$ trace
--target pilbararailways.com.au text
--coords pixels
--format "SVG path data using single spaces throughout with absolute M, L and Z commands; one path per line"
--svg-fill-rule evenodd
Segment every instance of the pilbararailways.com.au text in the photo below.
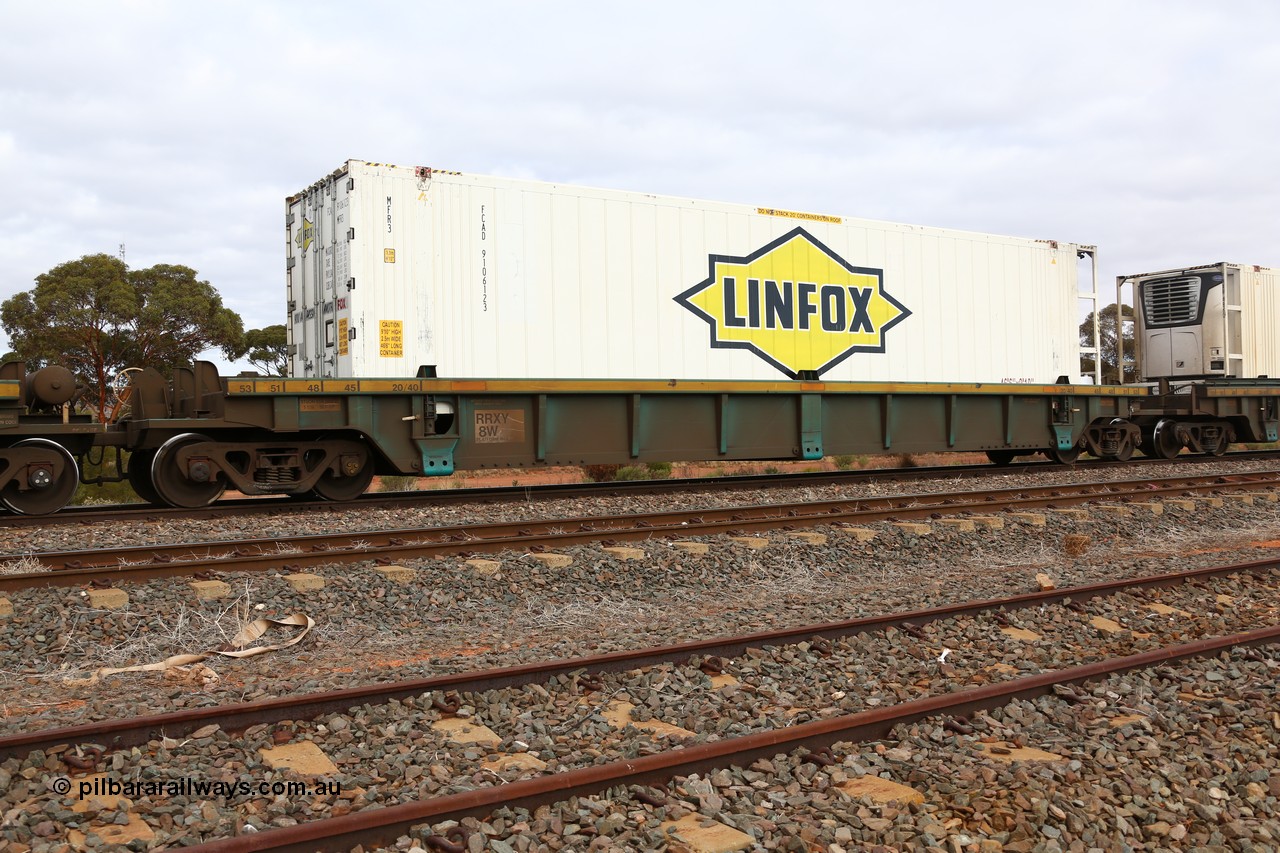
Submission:
M 273 796 L 303 797 L 314 796 L 339 796 L 342 790 L 341 782 L 334 780 L 318 780 L 311 782 L 291 780 L 262 781 L 258 782 L 244 781 L 227 782 L 184 777 L 179 779 L 155 780 L 98 778 L 80 781 L 77 788 L 79 798 L 117 796 L 129 798 L 187 797 L 231 799 L 238 797 Z

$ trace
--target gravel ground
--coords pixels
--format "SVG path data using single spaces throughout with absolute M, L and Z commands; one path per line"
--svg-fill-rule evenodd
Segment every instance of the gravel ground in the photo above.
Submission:
M 1248 630 L 1275 616 L 1275 587 L 1270 578 L 1232 577 L 1142 594 L 1123 593 L 1089 602 L 1089 613 L 1122 622 L 1127 630 L 1108 631 L 1063 605 L 1011 613 L 1008 622 L 1042 635 L 1033 645 L 1010 637 L 990 614 L 945 620 L 925 627 L 920 638 L 892 631 L 838 640 L 824 653 L 806 643 L 749 652 L 726 662 L 734 681 L 717 686 L 693 663 L 604 676 L 599 690 L 584 691 L 576 678 L 563 677 L 550 684 L 461 695 L 458 717 L 494 730 L 495 743 L 459 747 L 431 726 L 443 717 L 427 695 L 305 721 L 256 726 L 241 736 L 229 736 L 212 725 L 182 740 L 158 739 L 145 748 L 113 753 L 107 765 L 114 778 L 168 786 L 189 778 L 247 784 L 286 778 L 272 769 L 264 752 L 285 743 L 311 742 L 335 762 L 326 781 L 340 784 L 343 795 L 312 798 L 137 796 L 131 809 L 101 809 L 93 817 L 108 825 L 128 811 L 151 826 L 153 845 L 188 845 L 205 839 L 349 813 L 371 804 L 386 805 L 470 790 L 529 774 L 486 763 L 501 754 L 532 756 L 551 774 L 651 753 L 665 747 L 665 737 L 645 731 L 646 721 L 660 720 L 689 730 L 675 736 L 687 745 L 787 726 L 1111 656 L 1129 654 L 1182 640 Z M 51 848 L 71 829 L 87 829 L 91 819 L 73 810 L 79 798 L 50 796 L 50 782 L 68 771 L 58 756 L 37 752 L 0 766 L 0 805 L 10 838 L 24 843 L 43 838 Z M 683 787 L 705 814 L 749 832 L 763 828 L 759 840 L 773 850 L 780 821 L 742 820 L 732 799 L 695 779 Z M 818 807 L 790 790 L 793 776 L 821 791 L 878 765 L 862 756 L 845 770 L 833 771 L 826 786 L 798 768 L 754 767 L 757 782 L 766 778 L 784 790 L 778 805 Z M 976 730 L 1011 745 L 1032 745 L 1027 718 L 1014 704 L 1003 719 L 981 720 Z M 1156 719 L 1130 695 L 1112 692 L 1098 709 L 1140 714 L 1130 724 Z M 1280 662 L 1264 657 L 1274 672 L 1270 685 L 1235 694 L 1263 707 L 1274 706 Z M 635 842 L 626 823 L 600 814 L 593 834 Z M 932 823 L 921 830 L 896 828 L 888 840 L 896 844 L 914 843 L 920 833 L 939 839 Z M 861 821 L 864 843 L 894 824 L 878 816 Z M 622 725 L 607 720 L 609 706 L 619 701 L 631 708 Z M 1066 756 L 1062 736 L 1049 736 L 1047 748 Z M 812 828 L 795 832 L 802 841 L 819 841 Z M 1207 673 L 1204 683 L 1215 684 L 1227 676 Z M 681 818 L 679 806 L 658 817 Z M 747 795 L 759 794 L 758 786 L 741 789 Z M 1011 833 L 1000 841 L 1022 841 Z
M 1 731 L 43 728 L 129 714 L 144 695 L 149 710 L 161 711 L 586 654 L 914 609 L 1035 590 L 1035 573 L 1044 571 L 1066 586 L 1272 556 L 1280 534 L 1275 503 L 1261 503 L 1118 519 L 1096 516 L 1084 521 L 1053 515 L 1045 528 L 1011 522 L 1004 530 L 963 533 L 938 529 L 930 536 L 913 536 L 885 523 L 872 543 L 831 528 L 826 546 L 806 546 L 775 533 L 769 549 L 755 552 L 710 536 L 711 553 L 699 556 L 678 551 L 661 539 L 645 543 L 646 560 L 621 561 L 594 545 L 568 549 L 576 562 L 566 569 L 545 569 L 527 555 L 502 555 L 500 572 L 486 576 L 454 558 L 410 562 L 418 574 L 411 584 L 389 583 L 367 563 L 316 570 L 328 581 L 323 590 L 297 594 L 278 574 L 225 575 L 235 598 L 199 602 L 184 581 L 162 580 L 127 586 L 131 601 L 124 610 L 94 610 L 80 588 L 29 589 L 11 595 L 14 611 L 0 636 Z M 305 612 L 317 621 L 311 638 L 282 652 L 244 660 L 209 659 L 199 673 L 136 673 L 110 676 L 92 687 L 77 683 L 99 667 L 132 665 L 220 647 L 249 619 Z M 1087 537 L 1084 553 L 1069 557 L 1062 544 L 1068 534 Z
M 814 851 L 1036 851 L 1273 851 L 1280 846 L 1280 716 L 1275 712 L 1280 662 L 1273 647 L 1255 660 L 1236 654 L 1126 674 L 1082 689 L 1088 701 L 1071 705 L 1054 696 L 1014 703 L 972 719 L 974 734 L 956 735 L 935 718 L 899 728 L 884 742 L 833 745 L 839 764 L 826 768 L 801 760 L 801 751 L 738 768 L 674 780 L 666 805 L 651 806 L 618 789 L 599 797 L 574 799 L 529 812 L 499 811 L 487 821 L 466 820 L 463 827 L 474 834 L 468 850 L 522 851 L 567 849 L 682 850 L 663 824 L 689 815 L 730 826 L 751 837 L 753 850 Z M 889 802 L 846 795 L 841 786 L 871 775 L 913 788 L 921 803 Z M 419 851 L 427 832 L 446 833 L 456 825 L 441 824 L 401 839 L 394 849 Z M 1010 760 L 1017 745 L 1053 752 L 1060 760 Z
M 449 506 L 402 507 L 383 509 L 334 506 L 323 510 L 264 517 L 232 516 L 221 519 L 182 519 L 6 529 L 0 559 L 0 572 L 31 570 L 23 567 L 22 556 L 49 550 L 84 550 L 146 544 L 232 540 L 243 538 L 271 538 L 327 533 L 335 530 L 364 531 L 598 515 L 626 512 L 644 513 L 693 506 L 703 508 L 903 494 L 917 494 L 1132 479 L 1221 474 L 1227 475 L 1274 469 L 1274 463 L 1263 460 L 1240 460 L 1195 465 L 1152 465 L 1137 469 L 1120 466 L 1110 470 L 1061 468 L 1050 474 L 999 474 L 980 479 L 964 478 L 886 483 L 869 483 L 778 489 L 729 489 L 691 494 L 595 496 L 589 498 L 515 501 Z
M 327 582 L 326 589 L 297 594 L 277 574 L 225 575 L 234 595 L 220 602 L 197 601 L 184 581 L 167 580 L 127 586 L 132 601 L 123 611 L 93 610 L 80 589 L 31 589 L 11 595 L 15 615 L 0 622 L 0 691 L 4 732 L 49 727 L 147 711 L 162 711 L 629 648 L 998 597 L 1035 589 L 1035 573 L 1044 572 L 1066 586 L 1272 556 L 1280 538 L 1276 503 L 1253 504 L 1117 518 L 1096 515 L 1084 521 L 1053 515 L 1044 529 L 1011 521 L 1004 530 L 950 531 L 937 527 L 930 536 L 914 536 L 882 523 L 873 542 L 860 542 L 846 532 L 829 528 L 826 546 L 807 546 L 776 533 L 765 551 L 751 551 L 712 536 L 709 555 L 689 555 L 660 540 L 646 543 L 643 561 L 621 561 L 594 545 L 568 549 L 575 562 L 568 569 L 548 569 L 522 554 L 500 555 L 501 571 L 485 575 L 453 558 L 410 562 L 418 576 L 409 584 L 390 583 L 367 563 L 318 569 Z M 1188 804 L 1202 789 L 1142 793 L 1140 813 L 1130 812 L 1134 799 L 1102 800 L 1099 835 L 1091 836 L 1037 804 L 1049 802 L 1068 815 L 1093 814 L 1102 766 L 1070 770 L 1073 795 L 1064 799 L 1068 779 L 1035 765 L 990 766 L 969 777 L 936 764 L 950 756 L 971 754 L 963 739 L 922 725 L 870 757 L 864 748 L 852 764 L 815 774 L 792 759 L 779 759 L 759 778 L 714 786 L 713 798 L 703 803 L 705 780 L 692 780 L 694 809 L 743 828 L 768 849 L 794 849 L 803 840 L 831 853 L 879 844 L 888 849 L 927 849 L 931 838 L 940 849 L 978 849 L 979 840 L 1014 850 L 1121 849 L 1120 837 L 1134 849 L 1275 849 L 1262 832 L 1280 837 L 1275 828 L 1274 756 L 1262 778 L 1219 783 L 1222 792 L 1258 785 L 1271 797 L 1250 815 L 1228 810 L 1229 819 L 1209 821 Z M 332 726 L 332 719 L 291 726 L 288 737 L 322 742 L 350 778 L 349 798 L 338 804 L 269 801 L 231 815 L 205 803 L 162 802 L 150 813 L 156 831 L 173 840 L 219 827 L 280 824 L 416 795 L 415 790 L 445 792 L 494 781 L 494 771 L 478 768 L 488 752 L 446 750 L 423 729 L 436 712 L 409 703 L 406 707 L 368 711 Z M 829 690 L 821 697 L 777 685 L 740 709 L 726 697 L 716 712 L 700 711 L 693 698 L 707 696 L 701 673 L 662 672 L 668 683 L 607 684 L 601 695 L 636 703 L 633 720 L 657 716 L 711 738 L 789 719 L 806 720 L 899 697 L 890 685 L 879 692 Z M 525 747 L 561 767 L 596 758 L 588 749 L 637 754 L 656 748 L 650 736 L 629 728 L 619 732 L 581 717 L 579 692 L 570 685 L 550 696 L 465 697 L 473 704 L 464 710 L 500 729 L 507 748 Z M 663 817 L 679 816 L 680 804 L 659 810 L 633 802 L 606 801 L 562 804 L 540 816 L 500 818 L 486 826 L 491 850 L 607 846 L 646 850 L 661 837 L 650 834 Z M 864 681 L 923 662 L 933 670 L 911 670 L 916 678 L 937 685 L 980 676 L 973 635 L 939 622 L 908 652 L 893 653 L 870 637 L 837 646 L 837 658 Z M 213 649 L 228 640 L 246 619 L 306 612 L 318 623 L 310 639 L 280 653 L 242 660 L 209 659 L 198 670 L 111 675 L 95 685 L 76 683 L 98 667 L 152 662 L 172 654 Z M 234 778 L 237 771 L 259 778 L 266 772 L 253 750 L 281 738 L 273 727 L 232 742 L 221 732 L 210 732 L 150 763 L 157 774 L 207 773 L 208 778 Z M 839 796 L 816 797 L 816 780 L 873 773 L 911 782 L 913 768 L 928 777 L 941 795 L 968 791 L 960 806 L 950 798 L 898 810 L 861 803 L 838 812 Z M 57 757 L 36 755 L 27 764 L 10 762 L 0 769 L 3 808 L 9 812 L 38 791 L 45 761 L 61 768 Z M 557 501 L 448 510 L 485 520 L 512 517 L 589 514 L 581 502 Z M 38 849 L 59 850 L 64 828 L 78 818 L 41 807 L 6 817 L 5 823 L 19 822 L 35 833 Z M 282 520 L 181 521 L 180 527 L 216 537 L 269 535 Z M 1217 633 L 1252 616 L 1274 623 L 1275 613 L 1251 608 L 1275 604 L 1259 594 L 1243 594 L 1241 608 L 1219 607 L 1204 616 Z M 27 536 L 77 536 L 77 548 L 106 535 L 103 546 L 143 534 L 115 525 L 109 530 L 87 525 L 74 530 L 6 531 Z M 1028 806 L 1009 800 L 974 810 L 975 799 L 1000 800 L 981 786 L 1048 786 L 1049 796 L 1023 794 Z M 1129 624 L 1143 603 L 1119 596 L 1090 609 Z M 1080 638 L 1079 615 L 1051 607 L 1063 620 L 1044 650 Z M 784 658 L 795 649 L 777 651 L 741 664 L 764 675 L 797 664 Z M 1006 663 L 1025 672 L 1053 664 L 1051 656 L 1032 656 L 1006 649 Z M 368 734 L 388 729 L 409 742 L 371 755 Z M 1010 710 L 1047 727 L 1057 719 L 1040 703 Z M 1141 755 L 1142 767 L 1188 767 L 1190 759 Z M 178 538 L 177 522 L 136 525 L 161 539 Z M 654 497 L 617 499 L 642 512 L 678 499 Z M 1245 754 L 1230 741 L 1205 759 L 1225 779 L 1218 756 Z M 1178 621 L 1148 616 L 1139 629 L 1159 635 Z M 1265 688 L 1241 688 L 1240 696 L 1261 691 L 1276 708 L 1274 662 Z M 345 509 L 331 516 L 305 518 L 317 531 L 354 512 Z M 111 757 L 111 766 L 120 771 L 143 759 L 123 753 Z M 955 484 L 910 483 L 899 491 L 947 490 Z M 1095 761 L 1097 749 L 1085 745 L 1071 753 L 1074 762 Z M 368 522 L 372 527 L 414 524 L 401 510 L 390 520 Z M 1164 720 L 1163 692 L 1154 691 L 1151 720 Z M 1228 681 L 1259 666 L 1252 661 L 1227 672 Z M 1185 677 L 1200 689 L 1219 680 L 1193 674 Z M 1129 634 L 1121 640 L 1133 648 L 1156 642 Z M 911 749 L 911 760 L 880 759 L 896 750 Z M 1159 739 L 1179 730 L 1150 721 Z M 953 653 L 943 665 L 930 664 L 943 646 Z M 1012 739 L 992 713 L 991 732 Z M 987 817 L 988 831 L 969 820 L 974 811 Z M 839 496 L 823 488 L 803 491 L 822 498 Z M 801 649 L 799 663 L 817 665 L 811 653 Z M 1086 537 L 1067 550 L 1063 540 L 1072 535 Z M 506 719 L 525 719 L 521 729 L 503 725 Z M 791 499 L 769 491 L 758 501 Z M 742 494 L 724 494 L 719 502 L 742 501 Z M 773 785 L 782 792 L 778 798 L 759 793 Z M 580 736 L 595 737 L 596 746 L 584 749 Z M 1118 695 L 1126 696 L 1138 680 L 1130 678 Z M 1210 727 L 1235 737 L 1231 724 Z M 1152 736 L 1135 730 L 1127 743 Z M 1189 734 L 1177 743 L 1198 747 Z M 953 750 L 934 757 L 925 748 Z M 888 484 L 873 488 L 877 494 L 894 490 Z M 1277 720 L 1269 736 L 1274 755 Z M 1147 836 L 1145 825 L 1157 824 L 1156 835 Z M 842 493 L 870 493 L 863 485 Z M 1200 805 L 1226 808 L 1214 798 Z M 380 718 L 391 710 L 409 717 Z M 108 811 L 107 820 L 128 820 Z M 581 808 L 594 816 L 584 824 Z

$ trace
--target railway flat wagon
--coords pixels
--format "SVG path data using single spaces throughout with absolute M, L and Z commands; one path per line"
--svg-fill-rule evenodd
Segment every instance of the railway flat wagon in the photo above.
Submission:
M 1097 291 L 1094 247 L 786 210 L 351 161 L 286 201 L 288 326 L 291 374 L 298 378 L 412 376 L 423 364 L 450 378 L 763 381 L 791 378 L 878 382 L 1050 383 L 1080 374 L 1079 305 L 1096 308 Z
M 1157 396 L 1146 386 L 925 383 L 842 383 L 817 380 L 711 381 L 444 379 L 429 377 L 370 379 L 221 378 L 209 362 L 177 369 L 169 381 L 150 367 L 132 375 L 127 413 L 105 426 L 68 409 L 75 385 L 69 372 L 50 366 L 29 375 L 20 362 L 0 364 L 0 505 L 19 514 L 45 514 L 64 507 L 76 489 L 85 455 L 119 451 L 116 468 L 148 502 L 184 507 L 206 506 L 232 487 L 246 494 L 312 495 L 337 502 L 361 495 L 376 474 L 443 475 L 465 469 L 685 460 L 820 459 L 823 455 L 903 452 L 985 451 L 996 463 L 1036 451 L 1068 464 L 1085 450 L 1100 458 L 1123 459 L 1154 437 L 1159 455 L 1173 455 L 1185 444 L 1203 452 L 1222 453 L 1230 440 L 1273 441 L 1277 438 L 1280 380 L 1213 380 Z

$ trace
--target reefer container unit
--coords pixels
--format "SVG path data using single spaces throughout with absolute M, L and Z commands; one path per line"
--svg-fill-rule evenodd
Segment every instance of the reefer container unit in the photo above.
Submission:
M 1118 300 L 1125 284 L 1133 284 L 1138 366 L 1143 379 L 1225 376 L 1245 378 L 1280 377 L 1280 270 L 1226 262 L 1118 277 Z
M 1078 256 L 1094 254 L 1088 246 L 650 195 L 353 161 L 286 201 L 290 368 L 294 377 L 408 376 L 431 364 L 441 377 L 760 380 L 820 377 L 827 380 L 1044 383 L 1080 373 L 1077 298 L 1096 300 L 1096 280 L 1078 293 Z

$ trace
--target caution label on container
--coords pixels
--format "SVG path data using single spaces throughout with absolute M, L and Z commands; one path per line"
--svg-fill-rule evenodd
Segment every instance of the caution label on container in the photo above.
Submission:
M 379 325 L 379 357 L 394 358 L 402 358 L 404 353 L 403 344 L 403 321 L 397 320 L 380 320 Z
M 885 291 L 882 269 L 854 267 L 804 230 L 799 227 L 744 257 L 713 255 L 709 256 L 710 277 L 680 294 L 674 300 L 711 325 L 711 347 L 748 349 L 790 377 L 797 378 L 803 371 L 820 375 L 857 352 L 886 352 L 886 332 L 912 312 Z
M 757 209 L 757 214 L 796 219 L 803 219 L 838 224 L 842 222 L 842 217 L 818 214 L 761 207 Z
M 337 346 L 337 354 L 340 356 L 345 356 L 349 354 L 348 322 L 348 318 L 339 318 L 337 322 L 338 335 Z

